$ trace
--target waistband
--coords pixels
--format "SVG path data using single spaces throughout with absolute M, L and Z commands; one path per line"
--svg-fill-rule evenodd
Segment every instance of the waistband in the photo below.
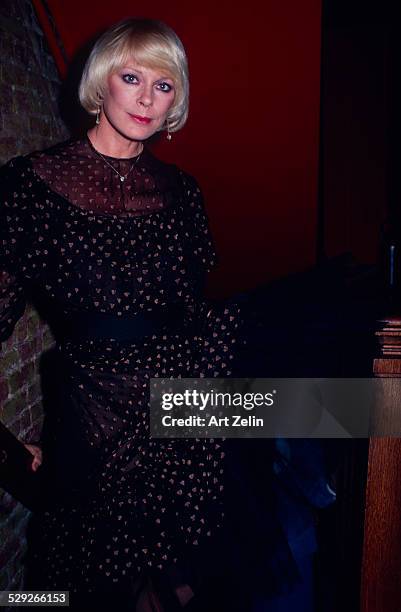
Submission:
M 152 311 L 138 313 L 132 316 L 119 316 L 107 313 L 89 312 L 72 312 L 63 316 L 59 322 L 58 337 L 64 341 L 73 340 L 100 339 L 113 339 L 121 341 L 130 341 L 153 335 L 161 335 L 176 332 L 189 327 L 184 324 L 185 308 L 180 305 L 171 305 Z

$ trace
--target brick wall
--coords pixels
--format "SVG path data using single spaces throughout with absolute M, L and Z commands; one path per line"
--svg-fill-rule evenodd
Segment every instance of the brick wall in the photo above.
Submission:
M 68 137 L 66 129 L 59 117 L 57 100 L 60 83 L 55 66 L 36 18 L 34 10 L 29 0 L 1 0 L 0 5 L 0 164 L 19 154 L 43 148 Z M 43 416 L 39 370 L 40 356 L 54 343 L 51 334 L 32 307 L 28 305 L 24 315 L 18 323 L 12 336 L 2 345 L 0 355 L 0 419 L 13 433 L 26 442 L 33 442 L 39 438 Z M 26 544 L 24 535 L 29 512 L 8 494 L 0 489 L 0 590 L 23 588 L 23 565 L 22 560 Z

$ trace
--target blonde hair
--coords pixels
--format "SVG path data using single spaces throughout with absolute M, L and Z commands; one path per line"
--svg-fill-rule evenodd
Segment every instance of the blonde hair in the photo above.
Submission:
M 167 118 L 170 132 L 179 130 L 184 124 L 188 116 L 189 88 L 187 59 L 184 48 L 180 40 L 173 30 L 163 22 L 157 20 L 141 18 L 130 18 L 115 24 L 102 34 L 95 44 L 85 65 L 79 87 L 79 100 L 84 109 L 91 114 L 95 114 L 107 90 L 107 80 L 109 75 L 131 60 L 147 68 L 162 70 L 173 80 L 176 92 L 174 101 Z M 161 125 L 160 131 L 166 127 Z

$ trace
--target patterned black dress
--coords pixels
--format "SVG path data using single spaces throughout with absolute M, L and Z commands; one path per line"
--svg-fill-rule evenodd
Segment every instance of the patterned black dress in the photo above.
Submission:
M 123 183 L 109 165 L 101 159 L 87 138 L 70 141 L 28 156 L 15 158 L 2 168 L 0 178 L 1 242 L 0 341 L 8 338 L 24 309 L 26 294 L 39 294 L 49 313 L 94 312 L 124 317 L 179 304 L 186 309 L 181 328 L 127 342 L 114 339 L 59 339 L 55 348 L 61 365 L 59 404 L 55 408 L 49 440 L 43 442 L 45 455 L 43 467 L 51 476 L 51 504 L 43 511 L 34 512 L 29 558 L 36 573 L 31 586 L 42 589 L 67 589 L 72 593 L 108 591 L 130 583 L 148 572 L 162 573 L 170 568 L 186 573 L 196 563 L 218 535 L 224 513 L 222 499 L 224 454 L 222 440 L 158 440 L 149 438 L 149 378 L 154 377 L 205 377 L 230 376 L 240 318 L 238 306 L 226 305 L 211 310 L 201 296 L 204 276 L 217 262 L 200 191 L 194 179 L 173 165 L 159 161 L 145 148 L 140 158 L 124 159 L 105 158 L 127 179 Z M 199 328 L 193 327 L 194 320 L 202 323 Z

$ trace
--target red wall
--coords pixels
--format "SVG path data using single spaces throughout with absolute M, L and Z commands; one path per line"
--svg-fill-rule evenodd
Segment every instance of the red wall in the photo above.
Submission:
M 186 47 L 190 62 L 191 88 L 190 119 L 183 131 L 175 135 L 171 143 L 163 142 L 157 151 L 162 158 L 175 162 L 197 177 L 203 189 L 221 264 L 210 276 L 211 295 L 219 296 L 254 287 L 274 277 L 302 269 L 314 263 L 316 232 L 318 133 L 319 119 L 321 0 L 289 0 L 285 2 L 252 0 L 245 3 L 205 0 L 201 3 L 154 0 L 144 11 L 141 5 L 120 0 L 110 3 L 76 0 L 47 0 L 67 52 L 70 57 L 88 37 L 119 19 L 137 14 L 162 19 L 175 29 Z

